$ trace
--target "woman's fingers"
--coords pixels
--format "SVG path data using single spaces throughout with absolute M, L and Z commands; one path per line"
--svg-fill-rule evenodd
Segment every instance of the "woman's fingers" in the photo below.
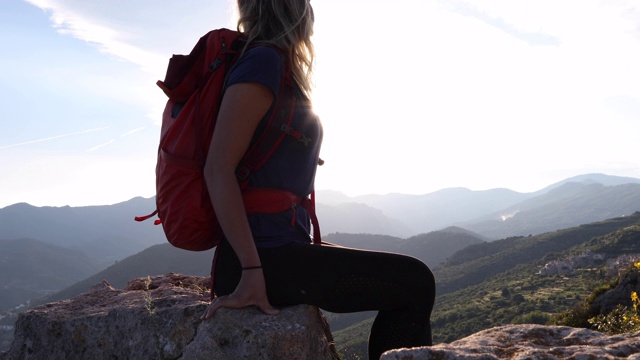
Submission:
M 207 308 L 204 314 L 200 318 L 201 320 L 205 320 L 212 317 L 221 307 L 236 308 L 241 308 L 254 305 L 258 307 L 262 311 L 266 314 L 271 315 L 277 315 L 281 312 L 279 310 L 270 305 L 270 303 L 266 300 L 259 303 L 248 303 L 240 302 L 237 298 L 230 296 L 222 296 L 220 297 L 216 297 Z
M 213 299 L 209 306 L 207 308 L 205 312 L 200 318 L 201 320 L 205 320 L 213 316 L 218 309 L 220 308 L 220 304 L 219 300 L 222 298 L 218 297 L 215 297 L 217 298 Z
M 257 305 L 260 309 L 262 311 L 266 314 L 271 315 L 277 315 L 281 312 L 279 310 L 271 306 L 269 302 L 267 300 L 267 302 L 261 305 Z

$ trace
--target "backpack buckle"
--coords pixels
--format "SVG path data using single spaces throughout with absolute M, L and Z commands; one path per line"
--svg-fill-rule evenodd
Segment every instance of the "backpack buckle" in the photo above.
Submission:
M 240 183 L 246 180 L 247 180 L 251 172 L 250 168 L 246 164 L 244 165 L 240 165 L 236 170 L 236 177 Z

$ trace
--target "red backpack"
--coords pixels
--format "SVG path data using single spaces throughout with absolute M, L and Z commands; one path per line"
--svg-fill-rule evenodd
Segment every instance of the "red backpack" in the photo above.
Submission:
M 189 55 L 175 55 L 170 59 L 165 80 L 156 82 L 169 98 L 163 114 L 156 170 L 156 211 L 146 216 L 135 217 L 135 221 L 143 221 L 157 214 L 159 219 L 155 221 L 155 225 L 162 224 L 167 240 L 176 247 L 188 250 L 199 251 L 208 250 L 219 244 L 223 234 L 211 204 L 203 170 L 223 94 L 226 75 L 235 62 L 244 43 L 239 32 L 226 29 L 217 29 L 209 32 L 200 39 Z M 282 81 L 282 88 L 265 129 L 250 147 L 238 166 L 236 173 L 243 195 L 245 209 L 248 214 L 284 212 L 300 204 L 309 212 L 314 228 L 314 242 L 320 243 L 320 235 L 313 202 L 306 197 L 302 198 L 284 190 L 248 187 L 248 176 L 262 167 L 287 135 L 293 117 L 295 102 L 290 81 Z

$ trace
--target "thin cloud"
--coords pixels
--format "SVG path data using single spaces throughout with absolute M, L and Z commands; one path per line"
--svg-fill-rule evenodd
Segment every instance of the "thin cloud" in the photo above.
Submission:
M 144 127 L 139 127 L 131 130 L 119 136 L 122 137 L 126 137 L 143 130 L 147 127 L 142 126 Z
M 104 130 L 110 128 L 110 126 L 102 127 L 91 129 L 68 133 L 39 139 L 33 140 L 28 141 L 20 143 L 7 145 L 3 146 L 0 146 L 0 150 L 22 146 L 37 143 L 63 138 L 77 135 Z
M 115 142 L 115 140 L 113 139 L 110 140 L 104 143 L 91 148 L 88 150 L 86 151 L 88 152 L 92 152 L 96 150 L 106 146 Z
M 111 140 L 93 147 L 87 150 L 87 152 L 92 152 L 104 147 L 105 147 L 116 142 L 116 139 L 111 139 Z M 121 135 L 120 134 L 120 138 L 126 137 L 138 132 L 146 128 L 147 127 L 139 127 L 134 129 L 133 129 Z

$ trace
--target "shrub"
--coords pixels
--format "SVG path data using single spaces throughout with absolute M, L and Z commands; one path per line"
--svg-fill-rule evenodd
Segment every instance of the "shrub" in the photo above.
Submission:
M 537 310 L 532 312 L 525 315 L 519 316 L 513 319 L 512 324 L 537 324 L 544 325 L 550 322 L 552 316 L 548 314 Z
M 640 330 L 640 299 L 636 291 L 631 292 L 632 309 L 625 306 L 619 305 L 609 313 L 605 315 L 601 314 L 591 318 L 587 321 L 600 331 L 611 334 L 617 334 L 634 332 Z M 634 265 L 635 271 L 640 270 L 640 262 L 635 262 Z

